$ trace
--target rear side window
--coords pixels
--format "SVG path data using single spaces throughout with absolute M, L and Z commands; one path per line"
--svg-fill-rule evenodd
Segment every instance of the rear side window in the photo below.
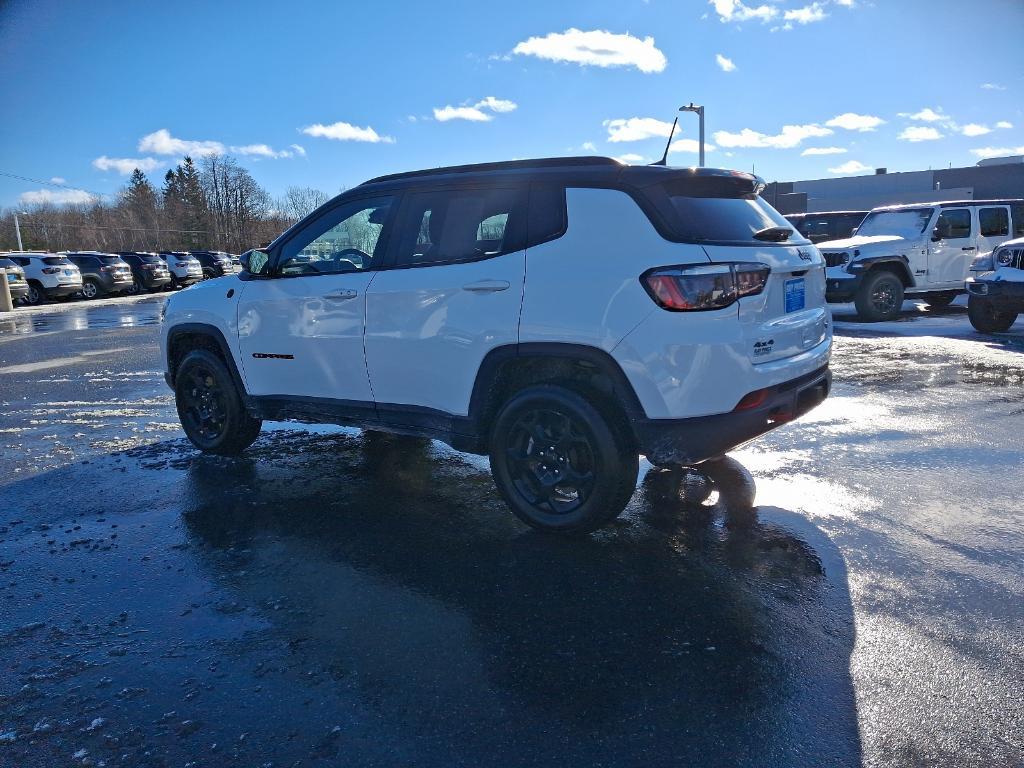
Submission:
M 527 247 L 531 247 L 560 238 L 567 231 L 567 217 L 564 187 L 545 184 L 533 184 L 530 189 L 527 229 Z
M 997 208 L 983 208 L 979 209 L 979 219 L 980 235 L 984 237 L 1001 236 L 1007 236 L 1009 233 L 1009 211 L 1005 208 L 999 207 Z
M 42 262 L 47 265 L 52 266 L 62 266 L 71 265 L 71 262 L 65 257 L 43 257 Z
M 1015 238 L 1024 236 L 1024 204 L 1015 204 L 1011 206 L 1013 237 Z
M 488 188 L 490 189 L 453 190 L 413 193 L 406 196 L 398 234 L 397 265 L 421 265 L 465 262 L 494 257 L 524 249 L 523 231 L 526 209 L 525 188 Z
M 770 228 L 781 227 L 793 232 L 786 243 L 806 243 L 805 238 L 774 208 L 751 190 L 751 183 L 726 177 L 698 177 L 670 181 L 657 185 L 668 200 L 667 212 L 670 218 L 670 226 L 681 239 L 693 242 L 714 242 L 767 245 L 753 237 L 754 233 Z

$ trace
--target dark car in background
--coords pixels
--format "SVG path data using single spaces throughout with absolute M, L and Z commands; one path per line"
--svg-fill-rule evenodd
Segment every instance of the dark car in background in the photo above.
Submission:
M 17 302 L 25 297 L 28 293 L 28 285 L 23 268 L 10 259 L 0 257 L 0 272 L 6 272 L 10 295 L 13 302 Z
M 217 251 L 201 250 L 199 251 L 189 251 L 190 255 L 198 260 L 202 266 L 204 278 L 210 278 L 231 275 L 240 270 L 240 264 L 237 269 L 229 253 Z
M 79 268 L 82 276 L 82 286 L 81 293 L 84 298 L 90 299 L 127 292 L 132 288 L 133 280 L 131 267 L 116 254 L 93 251 L 66 252 L 67 258 Z
M 866 216 L 869 211 L 831 211 L 807 213 L 788 214 L 784 217 L 791 222 L 802 235 L 815 244 L 831 240 L 844 239 L 850 237 Z
M 157 253 L 147 252 L 121 252 L 120 256 L 131 268 L 133 279 L 133 284 L 129 290 L 132 293 L 137 293 L 160 290 L 171 283 L 171 276 L 166 262 Z

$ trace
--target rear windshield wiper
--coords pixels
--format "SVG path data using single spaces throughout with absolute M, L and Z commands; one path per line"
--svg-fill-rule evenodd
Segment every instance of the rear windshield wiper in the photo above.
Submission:
M 753 233 L 753 238 L 761 241 L 774 242 L 781 242 L 789 239 L 793 232 L 791 228 L 780 226 L 774 226 L 761 229 Z

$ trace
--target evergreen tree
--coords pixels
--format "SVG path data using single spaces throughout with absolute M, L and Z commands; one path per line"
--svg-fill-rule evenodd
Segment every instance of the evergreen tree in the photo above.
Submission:
M 157 195 L 153 187 L 143 172 L 136 167 L 121 195 L 120 206 L 128 221 L 130 239 L 134 247 L 150 248 L 157 246 L 160 238 L 158 231 L 159 221 Z

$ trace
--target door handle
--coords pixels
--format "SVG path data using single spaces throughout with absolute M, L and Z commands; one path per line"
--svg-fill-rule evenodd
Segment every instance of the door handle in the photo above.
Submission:
M 324 295 L 323 299 L 335 301 L 340 301 L 352 299 L 358 297 L 358 292 L 350 289 L 345 289 Z
M 472 283 L 463 286 L 463 290 L 478 293 L 490 293 L 503 291 L 508 289 L 510 285 L 509 281 L 499 280 L 483 280 Z
M 976 248 L 972 246 L 973 247 L 962 247 L 962 251 L 972 251 L 976 250 Z

